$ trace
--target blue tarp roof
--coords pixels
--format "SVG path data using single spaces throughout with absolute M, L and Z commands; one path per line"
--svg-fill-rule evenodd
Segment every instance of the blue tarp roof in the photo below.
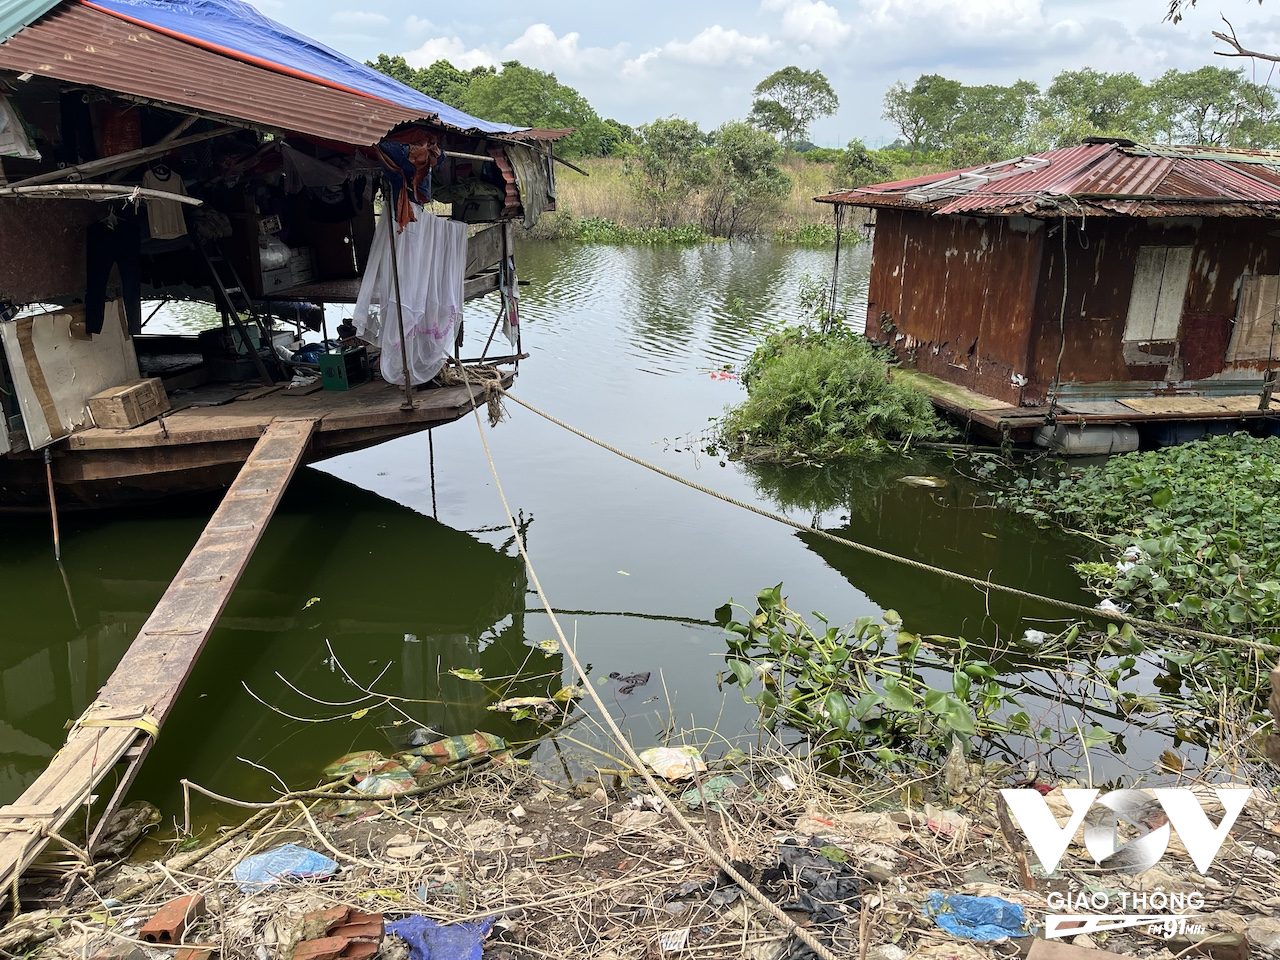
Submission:
M 512 132 L 522 128 L 476 118 L 436 100 L 330 48 L 268 18 L 243 0 L 91 0 L 88 5 L 147 25 L 195 43 L 280 72 L 293 73 L 395 103 L 428 116 L 437 116 L 441 122 L 458 129 L 494 133 Z M 0 41 L 62 2 L 77 2 L 81 0 L 0 0 Z
M 0 0 L 0 42 L 7 39 L 57 5 L 62 0 Z

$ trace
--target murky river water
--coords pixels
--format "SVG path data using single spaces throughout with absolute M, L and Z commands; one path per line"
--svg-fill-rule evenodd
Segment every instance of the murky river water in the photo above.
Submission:
M 387 749 L 389 728 L 405 713 L 454 733 L 484 728 L 519 741 L 528 731 L 485 709 L 497 694 L 449 673 L 450 668 L 481 668 L 487 678 L 524 675 L 514 687 L 491 681 L 504 695 L 539 694 L 570 680 L 568 664 L 531 648 L 554 633 L 526 585 L 473 420 L 434 431 L 434 492 L 425 433 L 300 472 L 273 521 L 134 790 L 175 810 L 180 776 L 227 794 L 261 798 L 275 782 L 257 763 L 293 786 L 314 783 L 324 762 L 354 748 Z M 949 471 L 944 459 L 893 460 L 826 471 L 746 468 L 707 456 L 696 441 L 710 420 L 742 395 L 738 382 L 711 375 L 745 360 L 769 321 L 794 318 L 800 277 L 830 273 L 830 252 L 741 244 L 660 250 L 530 243 L 522 249 L 524 345 L 534 356 L 522 365 L 517 394 L 600 438 L 706 485 L 899 554 L 1065 599 L 1086 600 L 1069 565 L 1083 547 L 974 506 L 976 488 L 959 478 L 942 492 L 897 483 L 902 475 Z M 783 581 L 792 606 L 843 622 L 893 606 L 915 632 L 986 637 L 1020 635 L 1029 618 L 1055 615 L 841 548 L 689 490 L 602 451 L 513 404 L 509 419 L 487 433 L 498 469 L 544 587 L 596 677 L 652 672 L 648 684 L 626 693 L 615 679 L 601 687 L 640 746 L 669 726 L 701 729 L 700 740 L 749 736 L 752 713 L 733 688 L 717 689 L 725 645 L 711 613 L 729 598 L 748 603 L 757 590 Z M 65 583 L 54 563 L 45 522 L 4 520 L 0 569 L 0 803 L 14 798 L 61 744 L 64 722 L 87 706 L 178 568 L 213 506 L 205 501 L 127 515 L 64 518 Z M 865 290 L 869 243 L 845 256 L 841 295 L 855 317 Z M 482 302 L 469 308 L 469 326 L 487 331 L 492 307 Z M 1121 772 L 1103 758 L 1093 768 L 1100 778 Z

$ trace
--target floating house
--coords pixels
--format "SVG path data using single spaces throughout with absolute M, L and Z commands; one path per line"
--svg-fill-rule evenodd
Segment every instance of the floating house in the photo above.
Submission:
M 1280 153 L 1179 146 L 1151 146 L 1118 139 L 1092 139 L 1083 144 L 978 167 L 854 189 L 817 198 L 820 202 L 874 210 L 874 242 L 866 320 L 866 336 L 893 348 L 905 371 L 943 407 L 989 437 L 1032 440 L 1069 451 L 1118 452 L 1144 441 L 1171 442 L 1273 415 L 1270 397 L 1280 350 Z
M 98 506 L 226 487 L 270 422 L 293 417 L 317 421 L 303 460 L 307 463 L 456 420 L 485 392 L 470 380 L 511 383 L 521 357 L 512 228 L 554 208 L 553 141 L 571 131 L 528 130 L 468 116 L 262 16 L 241 0 L 16 0 L 0 10 L 0 508 L 49 509 L 50 491 L 66 507 Z M 183 299 L 211 303 L 209 330 L 150 336 L 146 321 L 159 304 Z M 494 328 L 478 357 L 460 356 L 465 301 L 498 292 L 475 327 L 481 341 Z M 324 304 L 353 304 L 343 324 L 325 320 Z

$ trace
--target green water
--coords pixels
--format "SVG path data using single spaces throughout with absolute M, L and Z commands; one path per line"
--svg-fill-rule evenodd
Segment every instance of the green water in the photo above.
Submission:
M 386 749 L 404 731 L 403 714 L 453 733 L 482 728 L 519 741 L 531 730 L 485 709 L 498 696 L 545 694 L 572 680 L 560 655 L 547 657 L 531 646 L 554 635 L 516 557 L 474 420 L 434 431 L 435 484 L 426 435 L 413 436 L 302 471 L 288 492 L 134 789 L 177 813 L 182 776 L 225 794 L 261 799 L 282 779 L 291 786 L 314 784 L 325 762 L 351 749 Z M 698 482 L 896 553 L 1036 591 L 1086 601 L 1069 566 L 1081 547 L 974 504 L 978 489 L 959 476 L 941 491 L 900 484 L 902 475 L 951 472 L 947 460 L 894 459 L 831 470 L 746 468 L 707 457 L 697 439 L 742 387 L 711 373 L 744 361 L 769 322 L 793 318 L 800 277 L 830 271 L 830 253 L 745 243 L 664 249 L 528 244 L 521 251 L 523 344 L 533 357 L 521 366 L 517 394 L 602 439 Z M 752 740 L 751 713 L 732 688 L 717 689 L 724 642 L 710 620 L 715 607 L 782 581 L 795 609 L 824 611 L 836 623 L 896 607 L 911 630 L 991 638 L 1013 636 L 1054 611 L 1026 606 L 850 551 L 686 489 L 600 450 L 513 404 L 508 419 L 486 435 L 543 586 L 596 677 L 651 671 L 651 682 L 626 694 L 609 680 L 600 688 L 639 746 L 651 743 L 668 725 Z M 14 798 L 60 745 L 64 723 L 89 703 L 197 538 L 213 504 L 203 500 L 140 513 L 64 518 L 65 582 L 54 563 L 45 522 L 3 520 L 0 576 L 0 803 Z M 855 317 L 863 310 L 869 244 L 843 257 L 842 300 Z M 470 336 L 484 339 L 495 307 L 482 302 L 468 306 Z M 448 673 L 456 667 L 521 680 L 480 685 Z M 1132 736 L 1128 748 L 1153 756 L 1168 743 Z M 1094 772 L 1115 776 L 1124 761 L 1099 758 Z

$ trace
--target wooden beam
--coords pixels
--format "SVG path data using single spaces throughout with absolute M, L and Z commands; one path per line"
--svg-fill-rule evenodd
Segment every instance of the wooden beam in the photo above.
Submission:
M 149 146 L 108 157 L 35 175 L 9 185 L 13 188 L 38 184 L 65 181 L 74 175 L 81 177 L 95 176 L 143 163 L 179 147 L 209 140 L 237 132 L 238 128 L 226 126 Z
M 128 762 L 111 801 L 118 802 L 131 782 L 177 698 L 307 448 L 318 421 L 314 418 L 278 418 L 268 425 L 180 570 L 95 700 L 73 726 L 64 747 L 35 782 L 11 805 L 0 807 L 0 904 L 25 869 L 38 857 L 47 843 L 78 811 L 90 804 L 96 789 L 120 761 Z M 107 808 L 100 817 L 104 824 L 113 811 Z

